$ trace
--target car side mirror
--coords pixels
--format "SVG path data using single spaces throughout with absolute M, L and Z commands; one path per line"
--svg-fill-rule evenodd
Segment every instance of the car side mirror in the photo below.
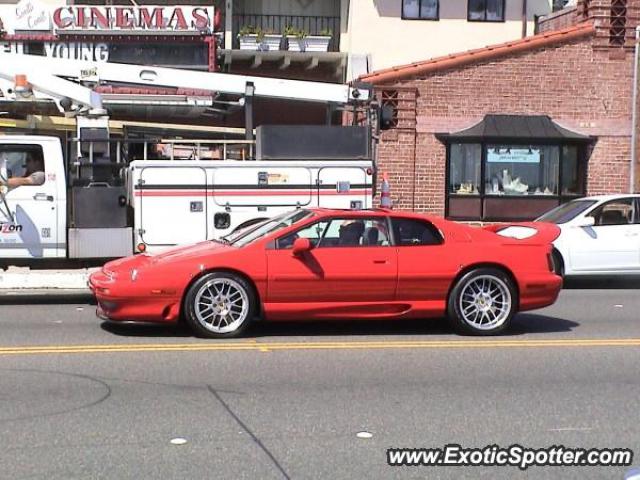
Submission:
M 307 238 L 298 238 L 293 242 L 292 252 L 294 256 L 298 256 L 305 252 L 310 251 L 313 247 L 311 241 Z
M 581 218 L 576 224 L 577 227 L 591 227 L 595 225 L 595 218 L 591 216 L 588 216 Z

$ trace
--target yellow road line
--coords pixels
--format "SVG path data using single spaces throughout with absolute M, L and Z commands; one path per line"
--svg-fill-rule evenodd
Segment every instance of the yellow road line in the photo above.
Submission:
M 640 338 L 613 338 L 609 339 L 561 339 L 499 340 L 495 339 L 477 340 L 448 340 L 366 341 L 281 342 L 260 342 L 252 341 L 230 342 L 217 342 L 213 340 L 208 343 L 156 344 L 122 344 L 100 345 L 55 345 L 33 346 L 0 347 L 0 356 L 40 354 L 97 353 L 148 352 L 187 352 L 210 351 L 248 351 L 311 350 L 352 350 L 375 349 L 458 349 L 493 348 L 592 347 L 627 347 L 640 346 Z

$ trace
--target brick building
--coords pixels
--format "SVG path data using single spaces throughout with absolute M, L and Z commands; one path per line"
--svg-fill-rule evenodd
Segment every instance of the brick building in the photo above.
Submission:
M 379 169 L 389 173 L 393 198 L 397 206 L 464 220 L 502 220 L 535 218 L 539 213 L 576 196 L 630 191 L 634 31 L 640 17 L 640 0 L 581 0 L 577 6 L 540 21 L 540 34 L 520 40 L 374 72 L 361 78 L 375 85 L 381 101 L 394 107 L 393 127 L 382 134 L 379 152 Z

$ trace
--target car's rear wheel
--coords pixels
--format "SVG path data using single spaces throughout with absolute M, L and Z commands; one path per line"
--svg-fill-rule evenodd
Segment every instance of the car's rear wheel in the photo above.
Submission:
M 459 333 L 467 335 L 495 335 L 507 329 L 517 309 L 517 294 L 512 281 L 507 274 L 500 270 L 492 268 L 478 268 L 467 273 L 459 279 L 450 294 L 448 305 L 448 313 L 449 319 L 453 326 Z
M 187 323 L 197 336 L 212 338 L 225 338 L 239 336 L 249 325 L 255 313 L 256 298 L 252 287 L 245 279 L 235 274 L 224 272 L 213 272 L 205 275 L 198 279 L 190 288 L 185 298 L 185 318 Z

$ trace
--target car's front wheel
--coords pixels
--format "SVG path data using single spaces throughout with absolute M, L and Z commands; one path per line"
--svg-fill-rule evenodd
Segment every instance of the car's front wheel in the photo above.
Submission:
M 456 283 L 449 296 L 448 309 L 448 317 L 453 326 L 459 333 L 469 335 L 496 335 L 507 329 L 517 309 L 517 293 L 512 281 L 503 271 L 492 268 L 478 268 L 467 273 Z
M 256 298 L 252 286 L 242 277 L 231 273 L 223 272 L 213 272 L 203 276 L 193 283 L 186 294 L 184 308 L 186 321 L 195 334 L 202 337 L 215 338 L 238 337 L 249 325 L 255 313 Z

